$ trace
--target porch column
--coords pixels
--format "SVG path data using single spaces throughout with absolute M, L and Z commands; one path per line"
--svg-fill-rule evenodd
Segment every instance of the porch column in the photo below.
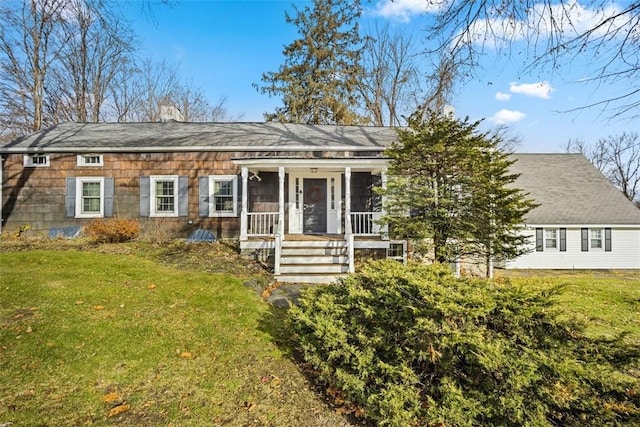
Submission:
M 244 166 L 241 168 L 242 184 L 242 199 L 241 203 L 240 234 L 240 241 L 247 241 L 247 225 L 248 203 L 248 167 Z
M 351 168 L 347 166 L 345 169 L 345 235 L 348 236 L 352 234 L 351 213 Z
M 278 233 L 284 241 L 285 209 L 285 184 L 285 167 L 281 165 L 278 169 L 279 177 L 279 199 L 278 203 L 279 208 L 278 213 L 279 218 L 278 223 Z
M 381 186 L 384 191 L 387 187 L 387 169 L 383 168 L 381 171 Z M 383 239 L 389 239 L 388 230 L 388 225 L 389 224 L 385 223 L 381 226 L 380 230 Z M 383 217 L 386 213 L 386 208 L 387 196 L 383 195 L 381 198 L 382 207 L 381 205 L 381 213 Z

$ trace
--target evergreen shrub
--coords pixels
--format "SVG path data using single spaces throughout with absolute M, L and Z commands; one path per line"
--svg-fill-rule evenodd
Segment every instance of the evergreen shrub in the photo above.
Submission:
M 526 291 L 503 280 L 456 278 L 443 266 L 405 265 L 384 259 L 366 264 L 360 272 L 328 286 L 311 288 L 305 291 L 298 306 L 291 309 L 290 321 L 305 360 L 329 388 L 341 390 L 341 395 L 355 410 L 380 426 L 461 426 L 484 425 L 515 426 L 531 425 L 594 426 L 617 424 L 640 425 L 640 392 L 637 378 L 631 374 L 640 359 L 640 351 L 619 336 L 614 339 L 595 339 L 584 336 L 584 326 L 560 316 L 561 308 L 554 302 L 560 288 L 537 291 Z

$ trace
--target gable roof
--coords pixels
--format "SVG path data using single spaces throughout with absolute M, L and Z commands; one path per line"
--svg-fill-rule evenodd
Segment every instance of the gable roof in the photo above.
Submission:
M 73 152 L 143 152 L 200 151 L 380 151 L 397 139 L 395 128 L 385 127 L 338 126 L 276 123 L 199 123 L 165 122 L 161 123 L 63 123 L 0 146 L 0 153 Z M 640 210 L 617 189 L 581 154 L 514 154 L 515 161 L 510 170 L 520 176 L 514 185 L 523 189 L 540 205 L 527 214 L 526 224 L 547 225 L 623 225 L 640 224 Z
M 601 173 L 581 154 L 514 154 L 515 162 L 511 167 L 511 171 L 521 175 L 514 185 L 525 190 L 539 206 L 530 211 L 526 219 L 525 224 L 542 225 L 586 225 L 590 224 L 603 225 L 623 225 L 640 224 L 640 210 L 631 202 Z
M 372 127 L 293 124 L 271 122 L 265 123 L 205 123 L 159 122 L 157 123 L 62 123 L 6 144 L 0 147 L 0 153 L 61 152 L 77 151 L 86 152 L 150 152 L 173 151 L 267 151 L 271 150 L 292 151 L 309 151 L 316 150 L 339 151 L 380 151 L 397 138 L 396 130 L 389 127 Z

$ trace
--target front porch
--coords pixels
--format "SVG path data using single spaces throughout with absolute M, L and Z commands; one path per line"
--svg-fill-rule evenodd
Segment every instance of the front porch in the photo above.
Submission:
M 383 159 L 243 159 L 235 160 L 242 172 L 240 222 L 240 251 L 246 255 L 261 253 L 266 255 L 273 267 L 276 279 L 283 282 L 325 283 L 355 271 L 357 252 L 362 250 L 386 252 L 390 246 L 385 227 L 378 222 L 382 216 L 382 199 L 371 190 L 375 186 L 384 186 L 386 179 Z

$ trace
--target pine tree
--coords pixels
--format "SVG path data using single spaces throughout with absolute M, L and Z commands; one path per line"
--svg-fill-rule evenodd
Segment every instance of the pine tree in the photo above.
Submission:
M 359 35 L 357 21 L 361 14 L 360 1 L 332 0 L 314 0 L 313 6 L 298 10 L 294 5 L 295 17 L 285 14 L 286 22 L 297 26 L 300 37 L 284 48 L 285 63 L 275 72 L 267 72 L 262 75 L 263 86 L 254 85 L 260 93 L 272 96 L 282 96 L 283 106 L 270 113 L 265 113 L 265 120 L 298 123 L 351 125 L 360 123 L 362 119 L 355 111 L 358 104 L 356 85 L 363 72 L 360 62 L 363 42 Z
M 508 154 L 501 150 L 499 138 L 478 132 L 479 122 L 460 121 L 451 116 L 428 113 L 424 118 L 420 113 L 410 117 L 408 128 L 398 130 L 399 140 L 390 146 L 385 153 L 390 159 L 387 186 L 381 193 L 387 197 L 387 215 L 384 219 L 389 225 L 394 235 L 426 243 L 422 250 L 429 253 L 437 262 L 452 262 L 464 256 L 476 256 L 485 259 L 512 259 L 523 253 L 525 240 L 517 231 L 527 212 L 535 206 L 522 191 L 512 186 L 517 176 L 509 173 L 510 160 Z

